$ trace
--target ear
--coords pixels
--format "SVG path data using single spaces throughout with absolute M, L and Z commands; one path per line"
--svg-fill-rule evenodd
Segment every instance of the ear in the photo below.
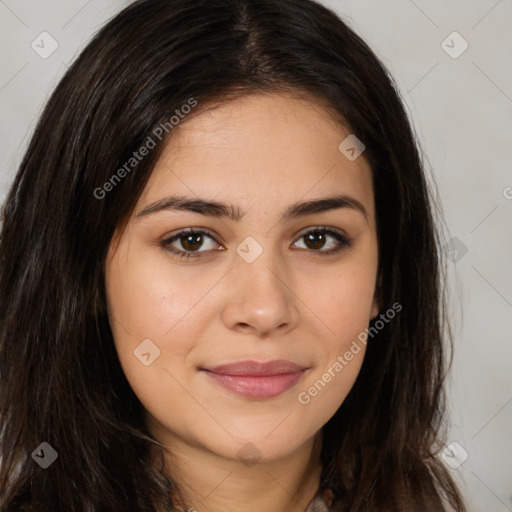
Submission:
M 372 320 L 377 317 L 380 311 L 381 307 L 381 298 L 382 282 L 382 278 L 380 275 L 378 281 L 376 288 L 375 289 L 371 310 L 370 317 L 371 321 Z

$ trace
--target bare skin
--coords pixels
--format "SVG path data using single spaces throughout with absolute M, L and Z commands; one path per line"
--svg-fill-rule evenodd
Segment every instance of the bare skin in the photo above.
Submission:
M 319 456 L 322 427 L 332 417 L 352 387 L 363 363 L 365 347 L 362 343 L 341 371 L 332 370 L 336 361 L 354 346 L 353 342 L 378 313 L 377 284 L 378 249 L 371 170 L 363 155 L 351 162 L 337 147 L 351 132 L 333 121 L 325 110 L 311 101 L 283 94 L 259 94 L 228 102 L 184 120 L 173 132 L 124 231 L 114 237 L 105 268 L 109 316 L 120 361 L 134 391 L 145 408 L 148 430 L 166 447 L 165 470 L 186 490 L 187 506 L 202 512 L 303 512 L 319 487 L 321 466 Z M 264 362 L 283 358 L 306 368 L 298 382 L 277 396 L 257 399 L 238 394 L 219 385 L 202 368 L 248 359 Z M 165 209 L 139 216 L 148 206 L 171 195 L 230 203 L 242 215 L 239 220 L 182 210 Z M 292 203 L 317 200 L 344 194 L 365 210 L 347 206 L 283 219 L 282 214 Z M 152 359 L 158 347 L 159 356 L 146 366 L 133 352 L 145 339 Z M 169 240 L 186 227 L 204 233 L 190 241 L 190 234 Z M 322 226 L 350 240 L 344 247 L 334 235 L 315 231 Z M 181 259 L 172 249 L 193 256 Z M 339 251 L 326 255 L 320 254 L 339 247 Z

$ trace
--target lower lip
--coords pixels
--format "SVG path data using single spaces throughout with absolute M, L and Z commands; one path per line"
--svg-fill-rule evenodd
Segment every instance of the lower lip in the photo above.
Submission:
M 281 394 L 293 386 L 304 374 L 304 370 L 299 372 L 269 376 L 253 376 L 231 375 L 220 374 L 209 371 L 204 371 L 208 376 L 225 388 L 241 396 L 252 398 L 271 398 Z

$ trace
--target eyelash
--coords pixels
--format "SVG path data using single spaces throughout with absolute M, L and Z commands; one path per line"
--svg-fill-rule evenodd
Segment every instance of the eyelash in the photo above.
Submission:
M 160 243 L 161 246 L 170 252 L 180 257 L 180 259 L 200 258 L 202 253 L 210 251 L 190 251 L 188 252 L 176 249 L 170 244 L 183 236 L 189 234 L 197 234 L 206 235 L 217 243 L 213 235 L 203 230 L 194 230 L 194 228 L 187 228 L 179 232 L 171 237 L 164 240 Z M 352 240 L 347 238 L 343 235 L 324 226 L 313 228 L 300 235 L 299 240 L 312 233 L 326 234 L 335 238 L 339 243 L 336 248 L 325 251 L 311 249 L 310 251 L 317 253 L 322 256 L 329 256 L 339 252 L 343 249 L 352 246 Z

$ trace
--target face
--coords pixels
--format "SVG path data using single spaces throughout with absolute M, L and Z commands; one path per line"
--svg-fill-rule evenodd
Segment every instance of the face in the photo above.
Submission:
M 223 104 L 185 120 L 175 129 L 124 231 L 114 236 L 106 263 L 106 282 L 109 317 L 119 358 L 128 380 L 145 409 L 148 428 L 162 444 L 184 443 L 233 460 L 246 455 L 270 461 L 285 457 L 312 438 L 337 410 L 353 385 L 363 361 L 366 346 L 357 339 L 378 312 L 376 293 L 378 251 L 371 170 L 363 156 L 350 160 L 338 147 L 351 132 L 333 121 L 326 110 L 308 100 L 280 94 L 253 95 Z M 222 369 L 218 366 L 245 361 L 264 363 L 277 360 L 290 362 L 269 367 L 243 366 Z

